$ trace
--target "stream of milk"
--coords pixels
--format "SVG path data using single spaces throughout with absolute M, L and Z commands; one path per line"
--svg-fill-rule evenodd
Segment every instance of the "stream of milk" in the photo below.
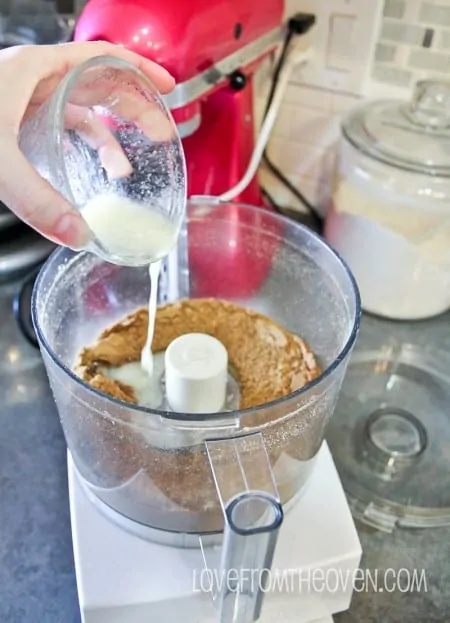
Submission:
M 154 367 L 153 362 L 152 345 L 155 325 L 155 321 L 157 305 L 158 284 L 161 266 L 161 260 L 160 260 L 150 265 L 149 269 L 150 287 L 150 294 L 148 310 L 149 317 L 149 321 L 147 339 L 141 357 L 141 367 L 147 372 L 149 376 L 153 376 Z
M 141 361 L 125 364 L 115 368 L 106 368 L 102 371 L 111 378 L 132 386 L 139 404 L 156 408 L 161 406 L 163 399 L 163 391 L 161 385 L 161 378 L 164 371 L 164 352 L 153 355 L 152 348 L 157 308 L 157 300 L 159 276 L 162 262 L 160 260 L 149 265 L 150 293 L 148 306 L 149 322 L 146 342 L 141 354 Z

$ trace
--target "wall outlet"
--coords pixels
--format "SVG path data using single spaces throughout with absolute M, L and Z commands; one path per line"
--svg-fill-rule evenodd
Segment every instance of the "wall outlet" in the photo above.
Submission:
M 310 12 L 316 14 L 316 24 L 308 35 L 308 40 L 314 51 L 314 57 L 309 66 L 298 71 L 294 78 L 297 83 L 348 93 L 359 96 L 364 94 L 367 81 L 370 75 L 370 70 L 383 10 L 384 0 L 314 0 L 288 0 L 286 4 L 286 15 L 301 11 Z

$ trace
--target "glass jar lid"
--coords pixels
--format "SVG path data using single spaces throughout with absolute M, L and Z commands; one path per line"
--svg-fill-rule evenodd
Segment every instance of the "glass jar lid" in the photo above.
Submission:
M 419 173 L 440 176 L 450 176 L 450 82 L 421 81 L 416 84 L 411 102 L 389 100 L 370 102 L 351 112 L 342 125 L 343 134 L 351 144 L 366 155 L 391 166 Z

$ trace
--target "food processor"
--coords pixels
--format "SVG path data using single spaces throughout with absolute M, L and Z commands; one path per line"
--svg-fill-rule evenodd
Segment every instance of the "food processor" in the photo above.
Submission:
M 311 231 L 276 214 L 247 206 L 190 202 L 178 244 L 165 260 L 157 288 L 159 305 L 189 298 L 215 296 L 264 314 L 308 342 L 322 368 L 319 376 L 291 394 L 257 407 L 191 415 L 125 403 L 101 393 L 80 379 L 72 370 L 79 350 L 94 341 L 102 330 L 147 304 L 149 292 L 148 269 L 111 265 L 95 255 L 60 249 L 50 258 L 37 279 L 32 300 L 33 321 L 68 446 L 69 483 L 76 572 L 83 622 L 163 620 L 182 616 L 185 621 L 265 621 L 284 613 L 284 619 L 300 621 L 329 620 L 332 614 L 349 608 L 353 574 L 359 565 L 361 550 L 346 499 L 323 436 L 335 405 L 359 327 L 360 307 L 358 291 L 351 273 L 332 249 Z M 226 280 L 221 290 L 221 249 L 234 248 L 257 264 L 271 262 L 258 287 L 241 298 L 230 296 Z M 305 575 L 316 569 L 333 572 L 333 581 L 320 588 L 305 584 Z M 275 591 L 273 578 L 287 575 L 296 579 Z M 206 569 L 211 580 L 208 590 L 199 580 Z M 237 213 L 239 233 L 231 222 Z

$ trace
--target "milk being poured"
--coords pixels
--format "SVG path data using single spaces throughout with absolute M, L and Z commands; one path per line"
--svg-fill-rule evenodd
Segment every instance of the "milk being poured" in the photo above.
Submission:
M 149 322 L 147 338 L 141 357 L 141 366 L 143 370 L 147 372 L 149 376 L 153 376 L 154 366 L 153 362 L 152 345 L 153 337 L 154 333 L 157 304 L 157 300 L 158 284 L 161 265 L 161 260 L 154 263 L 149 266 L 150 288 L 151 286 L 148 311 L 149 317 Z
M 176 243 L 178 234 L 178 225 L 147 205 L 113 194 L 103 194 L 94 197 L 82 208 L 81 213 L 83 217 L 100 242 L 109 253 L 124 259 L 131 264 L 141 264 L 154 262 L 166 256 Z
M 148 381 L 154 375 L 154 360 L 152 352 L 152 344 L 156 318 L 158 283 L 161 266 L 161 258 L 165 257 L 176 244 L 179 228 L 170 220 L 148 206 L 110 193 L 93 197 L 84 207 L 81 212 L 88 225 L 108 252 L 132 262 L 133 257 L 137 260 L 136 264 L 146 261 L 149 263 L 150 292 L 149 307 L 149 323 L 146 343 L 142 352 L 140 364 L 129 364 L 110 371 L 110 376 L 135 387 L 145 404 L 159 390 Z
M 160 385 L 160 378 L 164 368 L 164 356 L 161 352 L 154 358 L 152 351 L 152 345 L 156 319 L 158 284 L 162 261 L 153 262 L 149 267 L 150 291 L 148 310 L 149 322 L 146 342 L 141 354 L 141 359 L 140 363 L 131 363 L 125 364 L 116 368 L 105 368 L 104 373 L 114 379 L 133 387 L 137 398 L 140 404 L 156 407 L 161 403 L 163 396 Z
M 157 408 L 162 404 L 163 396 L 160 381 L 161 376 L 164 370 L 164 353 L 159 353 L 154 357 L 152 347 L 157 307 L 157 299 L 159 276 L 162 262 L 159 260 L 149 266 L 150 290 L 150 295 L 148 307 L 149 321 L 146 343 L 142 351 L 140 363 L 128 363 L 115 368 L 106 368 L 102 371 L 109 377 L 133 387 L 137 399 L 140 404 Z

